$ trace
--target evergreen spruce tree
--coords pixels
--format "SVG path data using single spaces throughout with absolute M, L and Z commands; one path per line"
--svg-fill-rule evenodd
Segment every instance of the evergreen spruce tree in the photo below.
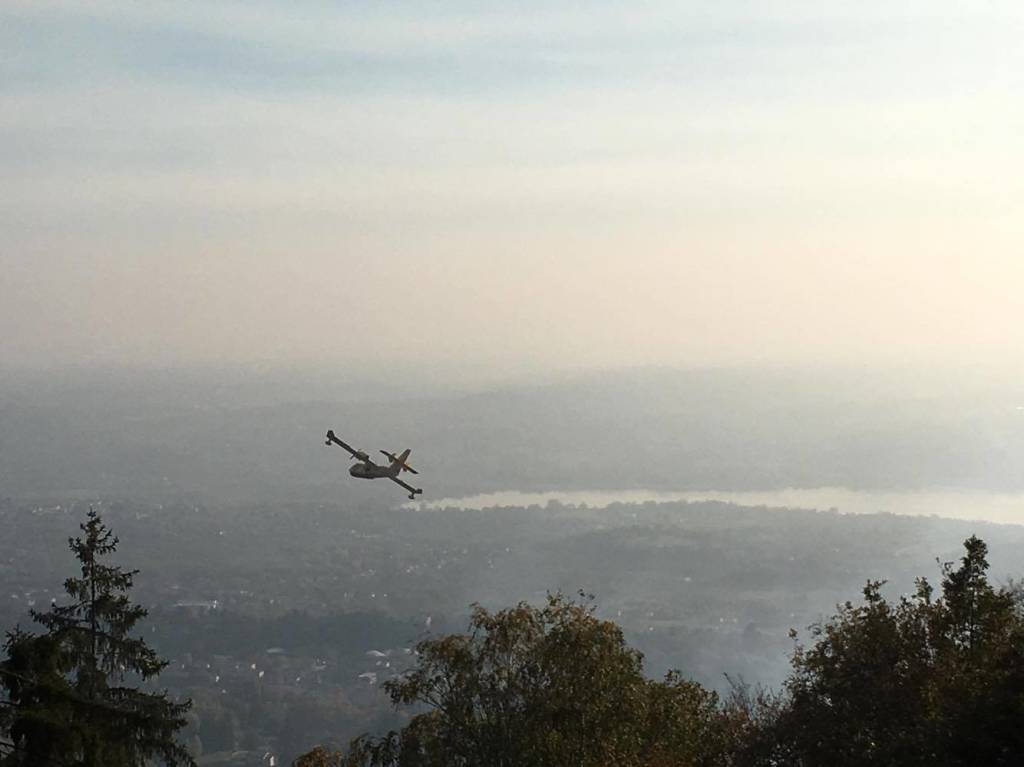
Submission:
M 73 765 L 77 767 L 139 767 L 156 758 L 169 767 L 194 766 L 194 762 L 186 750 L 174 740 L 176 732 L 185 725 L 191 702 L 175 703 L 164 693 L 144 693 L 127 682 L 152 679 L 167 665 L 145 642 L 130 633 L 148 611 L 130 602 L 128 595 L 136 572 L 103 563 L 103 559 L 114 552 L 119 541 L 91 508 L 86 523 L 80 526 L 84 535 L 69 540 L 69 546 L 81 564 L 81 576 L 67 579 L 64 585 L 71 603 L 53 607 L 47 612 L 32 611 L 32 617 L 46 629 L 46 634 L 33 635 L 17 630 L 9 634 L 6 646 L 8 657 L 0 666 L 0 683 L 8 693 L 0 728 L 8 734 L 7 752 L 0 764 L 22 767 Z
M 0 664 L 0 687 L 5 691 L 5 699 L 0 702 L 0 765 L 32 767 L 65 764 L 64 755 L 75 752 L 74 732 L 68 725 L 72 718 L 72 697 L 70 685 L 60 669 L 60 647 L 50 636 L 37 636 L 17 628 L 8 634 L 4 647 L 7 656 Z

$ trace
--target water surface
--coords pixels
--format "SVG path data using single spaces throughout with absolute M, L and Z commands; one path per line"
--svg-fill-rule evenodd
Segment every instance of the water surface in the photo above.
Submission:
M 439 509 L 448 507 L 480 510 L 497 507 L 514 507 L 545 506 L 551 502 L 599 509 L 615 503 L 629 503 L 714 500 L 748 506 L 759 506 L 833 510 L 846 513 L 874 513 L 881 512 L 917 516 L 936 516 L 1003 523 L 1024 524 L 1024 494 L 1010 494 L 968 490 L 942 489 L 896 492 L 863 491 L 840 487 L 820 487 L 757 491 L 654 491 L 639 489 L 616 491 L 566 491 L 532 492 L 506 491 L 406 504 L 407 508 Z

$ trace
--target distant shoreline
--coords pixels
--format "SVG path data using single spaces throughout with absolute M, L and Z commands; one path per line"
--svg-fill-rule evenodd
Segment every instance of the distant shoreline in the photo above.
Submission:
M 934 516 L 1008 524 L 1024 524 L 1024 493 L 1001 493 L 959 489 L 933 489 L 913 491 L 864 491 L 841 487 L 818 487 L 755 491 L 659 491 L 640 489 L 613 491 L 550 491 L 542 492 L 502 491 L 405 504 L 402 508 L 432 510 L 448 508 L 483 510 L 487 508 L 545 506 L 552 502 L 567 506 L 600 509 L 616 503 L 675 502 L 717 501 L 751 507 L 763 506 L 865 514 L 886 512 L 910 516 Z

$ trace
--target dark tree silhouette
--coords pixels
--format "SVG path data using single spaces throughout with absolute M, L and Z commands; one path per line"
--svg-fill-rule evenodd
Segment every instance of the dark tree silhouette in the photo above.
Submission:
M 155 759 L 171 767 L 195 765 L 189 753 L 174 740 L 192 703 L 175 703 L 164 693 L 142 691 L 129 683 L 154 679 L 167 664 L 140 638 L 132 636 L 133 627 L 147 614 L 143 607 L 131 603 L 128 595 L 136 572 L 103 563 L 116 549 L 118 540 L 103 523 L 98 513 L 91 509 L 81 529 L 84 536 L 69 539 L 69 546 L 81 564 L 81 576 L 66 579 L 64 586 L 70 601 L 44 612 L 32 611 L 32 617 L 47 630 L 39 636 L 17 629 L 7 635 L 7 657 L 0 666 L 0 684 L 6 692 L 0 728 L 6 735 L 2 764 L 21 767 L 72 765 L 84 767 L 137 767 Z
M 996 588 L 987 580 L 987 547 L 983 541 L 973 536 L 964 542 L 965 554 L 958 563 L 943 564 L 939 596 L 925 578 L 918 579 L 915 592 L 890 603 L 881 595 L 882 582 L 868 582 L 862 604 L 845 603 L 829 621 L 812 627 L 813 646 L 797 645 L 783 698 L 747 707 L 764 725 L 747 733 L 748 746 L 735 762 L 744 765 L 858 765 L 919 765 L 961 767 L 969 765 L 1019 765 L 1024 759 L 1024 618 L 1020 593 L 1012 588 Z

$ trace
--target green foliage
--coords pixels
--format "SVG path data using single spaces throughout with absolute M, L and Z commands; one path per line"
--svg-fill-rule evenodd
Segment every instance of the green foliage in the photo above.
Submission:
M 1 764 L 22 767 L 51 764 L 90 767 L 135 767 L 155 758 L 172 767 L 195 764 L 185 749 L 175 742 L 175 732 L 185 725 L 189 703 L 176 704 L 164 693 L 146 693 L 124 683 L 128 676 L 144 681 L 155 677 L 166 665 L 144 641 L 130 634 L 147 611 L 131 603 L 128 597 L 135 572 L 104 564 L 103 559 L 114 552 L 119 540 L 107 529 L 96 512 L 90 510 L 86 524 L 80 525 L 85 537 L 69 539 L 69 546 L 81 564 L 81 577 L 68 578 L 63 585 L 71 601 L 44 613 L 33 611 L 31 616 L 47 630 L 38 636 L 17 629 L 9 634 L 5 645 L 8 657 L 0 666 L 0 683 L 7 694 L 0 726 L 9 739 Z
M 614 623 L 597 619 L 589 606 L 552 595 L 542 608 L 523 604 L 495 613 L 475 605 L 468 633 L 425 640 L 417 646 L 418 665 L 405 677 L 384 684 L 395 705 L 427 707 L 402 730 L 380 738 L 358 738 L 344 757 L 317 750 L 299 760 L 296 765 L 338 764 L 347 767 L 382 765 L 410 767 L 534 765 L 541 767 L 568 765 L 711 765 L 722 745 L 716 695 L 674 674 L 655 682 L 642 676 L 642 655 L 626 645 L 621 630 Z
M 812 628 L 813 647 L 796 646 L 793 658 L 793 673 L 786 683 L 787 700 L 746 753 L 743 763 L 809 765 L 1019 765 L 1024 751 L 1024 622 L 1018 595 L 1011 589 L 996 589 L 987 581 L 987 548 L 981 539 L 970 537 L 958 567 L 949 562 L 942 567 L 941 595 L 934 599 L 932 585 L 919 578 L 915 592 L 890 604 L 880 595 L 881 582 L 868 582 L 862 604 L 845 603 L 831 620 Z
M 5 737 L 0 748 L 0 765 L 42 765 L 62 763 L 64 754 L 73 752 L 75 743 L 74 734 L 64 725 L 74 714 L 74 698 L 71 685 L 61 671 L 61 644 L 51 636 L 35 636 L 17 628 L 9 632 L 4 647 L 7 656 L 0 664 L 0 682 L 6 694 L 0 709 L 0 731 Z
M 683 767 L 689 765 L 732 767 L 805 767 L 881 765 L 956 767 L 1021 764 L 1024 753 L 1024 608 L 1019 587 L 996 588 L 987 580 L 987 548 L 979 538 L 970 537 L 960 562 L 942 565 L 939 595 L 926 579 L 918 579 L 913 593 L 889 602 L 882 595 L 883 582 L 869 581 L 860 603 L 845 602 L 830 620 L 812 627 L 812 644 L 795 646 L 791 674 L 780 694 L 735 684 L 726 701 L 673 673 L 659 682 L 643 678 L 640 653 L 627 646 L 617 625 L 596 619 L 588 606 L 552 595 L 541 609 L 522 604 L 495 614 L 476 606 L 467 632 L 420 642 L 417 667 L 403 678 L 385 684 L 395 705 L 420 707 L 406 728 L 380 738 L 358 737 L 346 754 L 319 748 L 296 761 L 296 767 L 482 767 L 486 765 Z

